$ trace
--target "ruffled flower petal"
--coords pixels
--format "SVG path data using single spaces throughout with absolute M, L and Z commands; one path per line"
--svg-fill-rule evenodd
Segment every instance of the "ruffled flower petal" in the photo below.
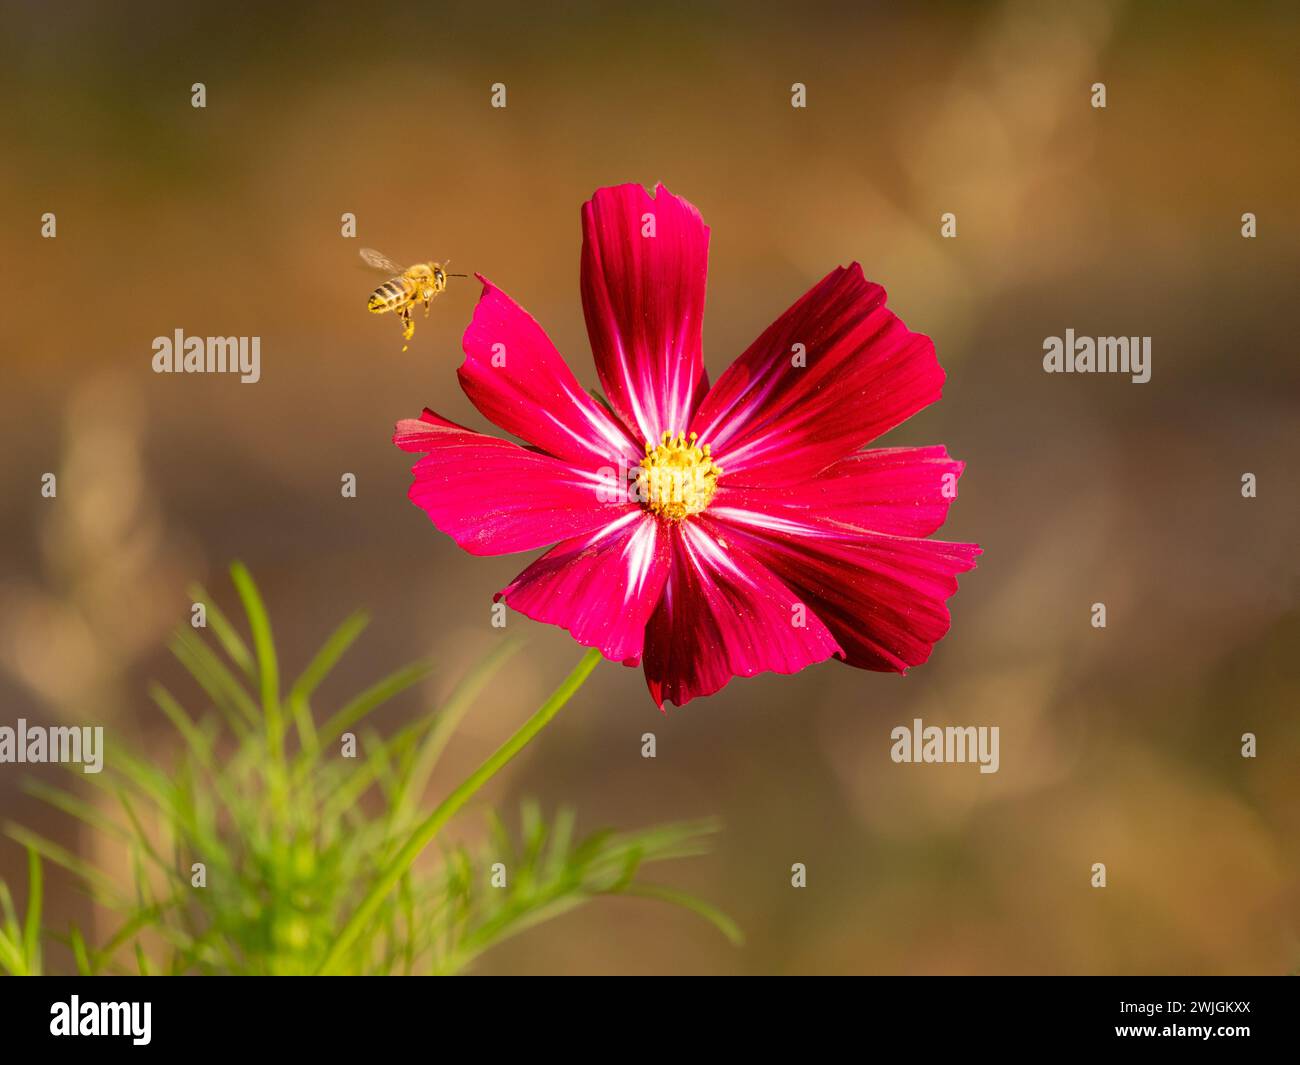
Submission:
M 657 608 L 647 628 L 644 665 L 649 691 L 662 710 L 665 699 L 681 706 L 693 698 L 714 693 L 735 676 L 751 676 L 763 672 L 793 673 L 840 652 L 840 646 L 819 618 L 761 562 L 730 540 L 727 532 L 704 520 L 672 524 L 673 552 L 670 572 Z
M 640 508 L 593 532 L 561 543 L 524 570 L 496 597 L 534 620 L 565 627 L 579 644 L 598 648 L 609 659 L 635 666 L 642 654 L 646 627 L 660 596 L 670 565 L 670 539 L 663 525 Z
M 725 371 L 701 404 L 691 428 L 708 444 L 731 484 L 791 484 L 809 479 L 940 398 L 944 377 L 929 337 L 911 332 L 885 305 L 885 289 L 867 281 L 857 263 L 833 271 L 780 317 Z
M 457 373 L 463 389 L 475 406 L 499 427 L 557 457 L 573 464 L 596 466 L 640 461 L 642 447 L 608 411 L 584 391 L 539 324 L 510 298 L 481 275 L 477 275 L 484 289 L 462 341 L 466 359 Z
M 945 447 L 941 446 L 864 450 L 837 461 L 820 474 L 802 483 L 764 487 L 728 486 L 725 477 L 715 497 L 718 506 L 786 516 L 801 520 L 816 520 L 846 524 L 881 533 L 925 538 L 943 525 L 965 463 L 951 458 Z
M 709 231 L 696 208 L 659 185 L 653 198 L 638 184 L 599 189 L 582 210 L 583 238 L 581 284 L 584 311 L 598 375 L 610 404 L 643 441 L 659 442 L 664 431 L 685 431 L 707 385 L 702 356 L 701 332 L 706 283 Z
M 972 569 L 981 550 L 978 545 L 884 535 L 829 522 L 802 521 L 770 514 L 719 507 L 709 512 L 730 537 L 766 566 L 822 620 L 843 649 L 848 664 L 871 670 L 901 672 L 925 662 L 951 625 L 946 601 L 957 589 L 957 575 Z
M 635 503 L 605 501 L 616 497 L 610 483 L 598 473 L 586 471 L 510 442 L 480 434 L 449 421 L 426 409 L 420 418 L 399 421 L 393 442 L 403 450 L 426 454 L 413 467 L 414 481 L 407 495 L 424 510 L 438 529 L 451 536 L 460 547 L 474 555 L 495 555 L 530 550 L 603 528 L 625 511 L 643 512 Z

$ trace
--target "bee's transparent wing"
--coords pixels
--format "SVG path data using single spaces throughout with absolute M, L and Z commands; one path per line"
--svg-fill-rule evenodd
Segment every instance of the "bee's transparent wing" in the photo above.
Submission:
M 372 248 L 362 248 L 359 255 L 367 265 L 377 270 L 396 275 L 404 273 L 407 268 L 396 263 Z

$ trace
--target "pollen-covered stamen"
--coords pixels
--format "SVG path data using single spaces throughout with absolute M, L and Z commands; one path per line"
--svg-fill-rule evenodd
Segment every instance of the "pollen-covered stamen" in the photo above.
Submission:
M 696 446 L 697 434 L 673 433 L 665 431 L 658 446 L 652 446 L 648 440 L 645 445 L 646 455 L 636 473 L 635 496 L 651 512 L 675 521 L 703 511 L 715 495 L 718 478 L 724 471 L 710 458 L 710 445 Z

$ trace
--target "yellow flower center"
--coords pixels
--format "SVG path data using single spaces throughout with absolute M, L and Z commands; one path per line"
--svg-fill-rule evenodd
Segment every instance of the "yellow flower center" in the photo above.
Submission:
M 636 473 L 636 497 L 651 512 L 673 521 L 704 511 L 715 494 L 718 476 L 724 471 L 710 459 L 710 445 L 696 446 L 697 434 L 673 433 L 664 431 L 660 445 L 653 447 L 648 440 L 645 445 L 646 455 Z

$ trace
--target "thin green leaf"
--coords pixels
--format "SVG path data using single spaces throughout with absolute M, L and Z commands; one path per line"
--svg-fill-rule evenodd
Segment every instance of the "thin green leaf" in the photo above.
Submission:
M 129 832 L 93 805 L 62 789 L 57 788 L 37 779 L 24 782 L 24 791 L 92 828 L 118 839 L 129 839 Z
M 309 704 L 310 697 L 348 649 L 369 624 L 369 617 L 364 611 L 358 611 L 347 618 L 330 636 L 292 686 L 287 699 L 299 736 L 300 748 L 314 755 L 319 743 Z
M 319 741 L 321 749 L 331 744 L 370 713 L 402 692 L 426 678 L 432 672 L 433 664 L 427 661 L 420 661 L 402 668 L 365 690 L 332 716 L 319 730 Z M 314 759 L 303 751 L 295 762 L 295 772 L 304 772 Z
M 234 734 L 242 739 L 249 735 L 249 726 L 260 726 L 261 718 L 257 705 L 239 680 L 207 645 L 190 631 L 183 629 L 176 632 L 169 644 L 172 653 L 204 689 L 225 718 Z
M 212 768 L 212 742 L 191 720 L 188 715 L 173 696 L 160 684 L 153 683 L 149 688 L 150 696 L 181 734 L 188 748 L 205 768 Z
M 91 963 L 86 943 L 82 933 L 77 925 L 73 924 L 70 931 L 70 944 L 78 974 L 85 976 L 94 975 L 95 970 Z
M 201 585 L 195 583 L 188 586 L 188 593 L 194 601 L 204 605 L 209 626 L 228 655 L 250 680 L 256 678 L 256 667 L 250 651 L 237 631 L 212 598 Z
M 0 967 L 12 976 L 23 976 L 28 975 L 26 963 L 21 950 L 12 939 L 4 933 L 0 931 Z
M 283 761 L 284 726 L 281 713 L 278 663 L 269 620 L 263 600 L 250 573 L 242 563 L 237 562 L 231 565 L 231 576 L 248 618 L 258 665 L 262 706 L 266 722 L 266 732 L 272 759 L 277 762 Z
M 5 826 L 6 833 L 18 843 L 35 851 L 48 860 L 80 877 L 86 884 L 100 893 L 99 897 L 110 899 L 120 898 L 120 892 L 115 882 L 107 875 L 58 845 L 17 824 L 9 823 Z
M 16 942 L 21 939 L 20 923 L 16 911 L 8 886 L 4 881 L 0 879 L 0 909 L 4 914 L 5 929 L 12 940 Z
M 29 845 L 27 849 L 29 869 L 29 885 L 27 917 L 24 934 L 24 950 L 29 974 L 40 975 L 41 965 L 40 937 L 43 895 L 43 881 L 40 857 L 37 851 Z
M 291 688 L 290 697 L 298 697 L 307 701 L 346 652 L 369 624 L 369 615 L 364 611 L 357 611 L 344 620 L 327 639 L 300 676 L 296 679 Z
M 742 946 L 744 942 L 743 932 L 732 919 L 715 906 L 685 892 L 664 886 L 637 882 L 622 888 L 621 894 L 660 900 L 687 909 L 714 926 L 736 947 Z

